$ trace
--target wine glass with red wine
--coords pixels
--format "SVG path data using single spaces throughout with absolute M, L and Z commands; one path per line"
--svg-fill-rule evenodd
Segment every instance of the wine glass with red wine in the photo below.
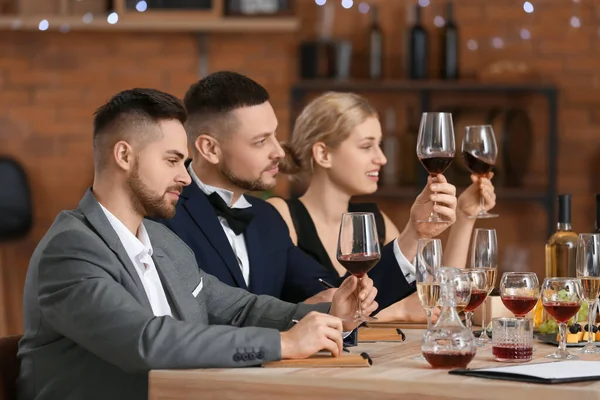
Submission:
M 366 274 L 379 262 L 381 255 L 379 242 L 375 219 L 373 213 L 359 212 L 350 212 L 342 214 L 342 221 L 340 227 L 337 252 L 337 259 L 350 273 L 358 278 L 357 297 L 357 302 L 358 308 L 355 314 L 342 319 L 357 322 L 369 322 L 376 321 L 378 318 L 365 316 L 362 312 L 359 294 L 361 289 L 361 279 Z
M 433 112 L 434 113 L 423 113 L 420 124 L 417 142 L 417 155 L 421 163 L 435 181 L 438 174 L 443 174 L 450 165 L 454 158 L 455 154 L 455 140 L 452 116 L 450 113 Z M 447 222 L 438 215 L 433 209 L 431 213 L 426 220 L 420 220 L 417 222 L 425 222 L 442 223 Z
M 503 274 L 500 283 L 500 293 L 501 299 L 506 308 L 512 312 L 517 319 L 523 319 L 535 306 L 539 298 L 540 291 L 539 282 L 536 274 L 532 272 L 507 272 Z
M 475 126 L 467 126 L 464 138 L 462 142 L 462 157 L 467 167 L 471 173 L 484 178 L 492 169 L 495 164 L 497 156 L 497 146 L 493 129 L 491 125 L 477 125 Z M 480 196 L 480 212 L 474 216 L 469 216 L 469 218 L 491 218 L 498 217 L 498 215 L 489 213 L 485 210 L 485 202 L 483 196 Z
M 560 337 L 559 346 L 556 352 L 545 357 L 557 359 L 577 359 L 578 357 L 569 353 L 566 348 L 566 340 L 567 322 L 578 313 L 583 297 L 580 278 L 553 277 L 551 278 L 545 278 L 541 289 L 542 295 L 542 303 L 545 311 L 553 317 L 559 324 L 559 335 Z

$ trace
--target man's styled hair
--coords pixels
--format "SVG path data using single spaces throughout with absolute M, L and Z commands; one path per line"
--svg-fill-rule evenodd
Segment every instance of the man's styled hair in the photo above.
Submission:
M 184 103 L 189 117 L 185 127 L 188 135 L 188 140 L 192 148 L 196 140 L 200 134 L 206 134 L 216 137 L 221 137 L 235 129 L 236 120 L 230 113 L 235 110 L 244 107 L 249 107 L 263 104 L 269 100 L 269 95 L 265 88 L 253 80 L 239 73 L 228 71 L 220 71 L 209 75 L 190 86 L 184 98 Z
M 122 91 L 114 96 L 94 113 L 93 133 L 95 168 L 102 168 L 107 160 L 106 154 L 118 140 L 132 141 L 142 146 L 161 137 L 162 133 L 157 126 L 160 121 L 169 120 L 177 120 L 184 124 L 187 119 L 187 113 L 181 101 L 173 95 L 155 89 L 135 88 L 130 90 Z

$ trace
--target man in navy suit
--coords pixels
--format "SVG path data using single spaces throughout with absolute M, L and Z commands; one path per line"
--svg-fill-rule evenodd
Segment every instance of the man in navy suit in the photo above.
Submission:
M 194 250 L 199 266 L 229 285 L 246 289 L 256 294 L 267 294 L 291 302 L 312 302 L 327 301 L 332 295 L 332 290 L 324 291 L 317 278 L 322 278 L 337 286 L 342 280 L 333 276 L 322 266 L 292 243 L 287 226 L 275 208 L 263 200 L 244 195 L 248 191 L 264 191 L 275 186 L 279 160 L 285 156 L 275 134 L 278 123 L 266 90 L 248 77 L 232 72 L 223 71 L 209 75 L 190 87 L 184 100 L 189 115 L 186 128 L 193 159 L 187 166 L 193 183 L 183 189 L 174 218 L 163 222 Z M 400 238 L 383 247 L 381 261 L 368 273 L 378 289 L 377 303 L 384 308 L 414 292 L 414 286 L 406 278 L 415 269 L 406 258 L 413 259 L 416 249 L 416 238 L 404 238 L 412 242 L 409 251 L 400 247 L 407 241 Z

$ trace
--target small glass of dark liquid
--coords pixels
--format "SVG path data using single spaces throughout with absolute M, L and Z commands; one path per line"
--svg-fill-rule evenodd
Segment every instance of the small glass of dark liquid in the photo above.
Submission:
M 455 154 L 455 135 L 454 135 L 452 115 L 449 113 L 431 112 L 422 114 L 417 141 L 417 155 L 421 163 L 428 172 L 434 181 L 438 174 L 443 174 L 450 165 L 454 158 Z M 422 222 L 444 223 L 448 221 L 441 218 L 433 209 L 427 219 L 417 221 Z M 433 201 L 433 208 L 437 204 Z
M 378 320 L 375 317 L 365 316 L 362 311 L 360 298 L 359 294 L 361 290 L 361 280 L 379 261 L 381 256 L 378 236 L 375 219 L 373 213 L 359 212 L 351 212 L 342 214 L 342 220 L 338 239 L 337 258 L 341 265 L 348 270 L 348 272 L 358 278 L 357 293 L 357 310 L 355 314 L 341 319 L 357 322 L 370 322 Z
M 516 318 L 524 318 L 535 306 L 538 300 L 540 292 L 539 283 L 536 273 L 531 272 L 507 272 L 503 274 L 500 283 L 500 293 L 501 299 L 506 308 L 512 312 Z
M 495 360 L 502 362 L 526 362 L 532 360 L 533 352 L 533 320 L 520 318 L 492 318 L 492 353 Z
M 471 173 L 480 177 L 486 177 L 492 169 L 495 164 L 497 156 L 497 146 L 493 129 L 491 125 L 475 125 L 471 126 L 467 126 L 461 148 L 461 153 L 464 163 Z M 469 218 L 491 218 L 498 217 L 498 214 L 494 214 L 488 213 L 485 209 L 485 202 L 483 196 L 480 196 L 480 212 L 474 216 L 469 216 Z

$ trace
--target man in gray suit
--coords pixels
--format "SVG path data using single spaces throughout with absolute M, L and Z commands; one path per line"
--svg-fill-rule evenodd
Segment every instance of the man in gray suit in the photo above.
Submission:
M 264 362 L 286 358 L 303 358 L 323 349 L 337 356 L 342 350 L 342 333 L 356 328 L 356 322 L 340 319 L 355 311 L 357 282 L 355 277 L 347 279 L 337 292 L 331 304 L 291 304 L 266 296 L 258 296 L 222 283 L 199 269 L 192 251 L 167 228 L 143 217 L 169 218 L 173 216 L 179 195 L 191 179 L 183 165 L 187 155 L 187 139 L 183 125 L 187 115 L 180 101 L 171 95 L 150 89 L 136 89 L 120 93 L 97 111 L 94 122 L 94 150 L 95 174 L 93 187 L 84 196 L 77 209 L 60 213 L 32 255 L 25 284 L 24 303 L 24 336 L 19 345 L 21 365 L 18 387 L 20 400 L 73 399 L 147 399 L 149 369 L 170 369 L 257 366 Z M 361 293 L 363 309 L 369 314 L 377 307 L 372 280 L 362 279 Z

